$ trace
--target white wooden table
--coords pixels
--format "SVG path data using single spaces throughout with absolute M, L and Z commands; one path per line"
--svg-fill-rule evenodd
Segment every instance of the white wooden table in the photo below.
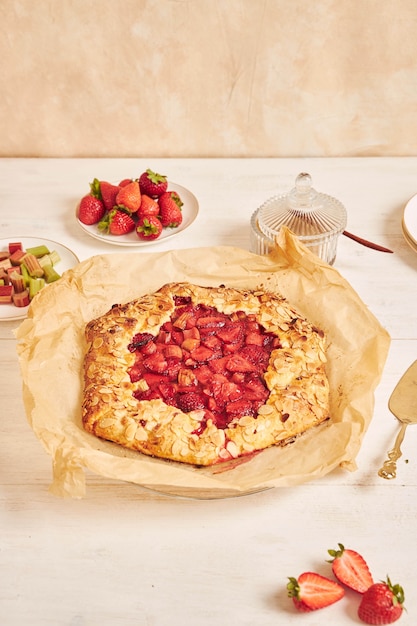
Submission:
M 94 254 L 121 251 L 86 235 L 74 220 L 74 206 L 95 176 L 109 181 L 137 175 L 148 167 L 168 175 L 171 180 L 192 190 L 201 208 L 194 224 L 175 238 L 155 246 L 155 250 L 227 244 L 249 249 L 249 222 L 251 214 L 267 197 L 290 190 L 298 172 L 310 172 L 316 190 L 335 196 L 345 204 L 348 212 L 348 230 L 393 249 L 394 255 L 373 251 L 341 236 L 335 265 L 390 334 L 392 342 L 381 382 L 377 389 L 374 416 L 357 459 L 358 470 L 351 473 L 339 470 L 322 479 L 291 489 L 274 489 L 255 495 L 223 500 L 194 500 L 154 494 L 137 486 L 88 475 L 85 499 L 60 499 L 47 492 L 51 479 L 51 461 L 30 429 L 23 408 L 15 339 L 12 332 L 20 322 L 0 322 L 1 453 L 0 458 L 0 623 L 9 626 L 166 626 L 179 624 L 197 626 L 235 624 L 240 626 L 357 624 L 357 596 L 347 592 L 347 600 L 307 616 L 296 613 L 286 594 L 287 578 L 310 568 L 327 574 L 327 550 L 340 543 L 363 552 L 377 580 L 389 575 L 405 589 L 407 611 L 398 623 L 415 626 L 417 620 L 417 428 L 408 428 L 396 479 L 387 482 L 376 474 L 395 438 L 399 425 L 387 407 L 388 399 L 397 381 L 417 356 L 417 255 L 404 240 L 401 229 L 402 211 L 407 201 L 417 192 L 417 158 L 334 159 L 140 159 L 4 159 L 0 161 L 0 238 L 44 237 L 68 246 L 82 261 Z

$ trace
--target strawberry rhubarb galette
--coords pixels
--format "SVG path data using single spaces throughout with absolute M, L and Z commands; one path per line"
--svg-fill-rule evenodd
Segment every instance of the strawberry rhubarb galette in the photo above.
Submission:
M 304 318 L 282 296 L 264 291 L 250 291 L 224 287 L 202 287 L 187 283 L 170 283 L 155 292 L 128 303 L 114 306 L 104 315 L 88 323 L 86 329 L 87 348 L 84 364 L 83 424 L 87 431 L 99 437 L 151 456 L 197 465 L 206 466 L 247 455 L 277 444 L 282 445 L 329 418 L 329 387 L 325 370 L 326 358 L 324 333 Z

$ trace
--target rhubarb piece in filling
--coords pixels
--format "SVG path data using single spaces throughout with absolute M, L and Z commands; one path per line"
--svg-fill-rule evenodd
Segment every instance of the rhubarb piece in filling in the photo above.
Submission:
M 250 454 L 274 445 L 286 443 L 329 417 L 329 389 L 325 369 L 325 334 L 304 318 L 279 295 L 261 291 L 200 287 L 186 283 L 172 283 L 149 295 L 124 305 L 116 305 L 106 314 L 88 324 L 86 330 L 88 345 L 84 366 L 83 424 L 85 429 L 97 436 L 153 456 L 199 465 L 208 465 Z

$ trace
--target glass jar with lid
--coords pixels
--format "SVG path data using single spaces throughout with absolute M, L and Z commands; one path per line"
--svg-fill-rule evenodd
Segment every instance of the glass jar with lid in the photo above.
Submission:
M 307 173 L 300 173 L 295 180 L 295 186 L 289 193 L 270 198 L 255 211 L 251 218 L 251 251 L 261 254 L 267 254 L 274 245 L 274 241 L 281 227 L 285 226 L 300 239 L 303 244 L 319 257 L 330 265 L 335 262 L 338 237 L 346 229 L 347 215 L 344 205 L 334 197 L 318 192 L 312 187 L 312 177 Z

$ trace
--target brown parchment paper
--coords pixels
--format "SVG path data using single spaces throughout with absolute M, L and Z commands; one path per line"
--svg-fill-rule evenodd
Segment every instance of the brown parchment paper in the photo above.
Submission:
M 350 470 L 356 470 L 355 458 L 373 414 L 375 389 L 380 380 L 390 344 L 389 335 L 338 271 L 320 260 L 298 241 L 287 229 L 282 228 L 274 250 L 267 256 L 260 256 L 238 248 L 224 246 L 153 253 L 117 253 L 92 257 L 66 272 L 61 279 L 39 293 L 30 306 L 27 319 L 16 329 L 17 348 L 23 383 L 23 398 L 29 424 L 52 458 L 53 480 L 50 489 L 56 495 L 66 497 L 83 497 L 86 492 L 86 469 L 108 478 L 131 482 L 163 493 L 201 498 L 229 497 L 276 487 L 295 485 L 323 476 L 340 466 Z M 167 282 L 184 280 L 205 286 L 224 285 L 252 289 L 260 287 L 279 292 L 304 315 L 324 330 L 328 338 L 328 374 L 331 390 L 331 420 L 311 430 L 286 447 L 273 447 L 243 461 L 226 463 L 209 468 L 199 468 L 149 457 L 96 438 L 83 430 L 81 420 L 82 384 L 82 367 L 85 348 L 84 327 L 89 320 L 104 313 L 115 303 L 126 302 L 157 289 Z

